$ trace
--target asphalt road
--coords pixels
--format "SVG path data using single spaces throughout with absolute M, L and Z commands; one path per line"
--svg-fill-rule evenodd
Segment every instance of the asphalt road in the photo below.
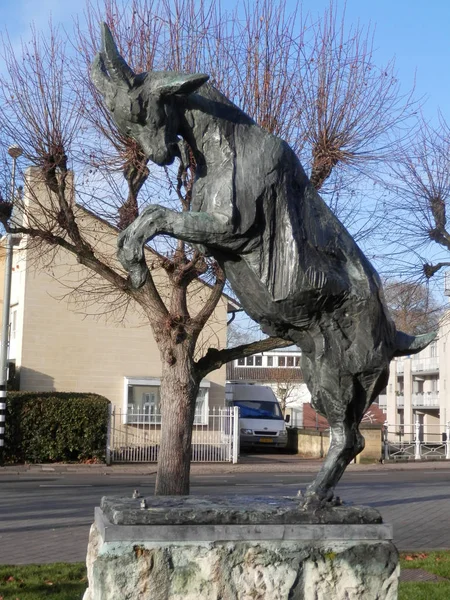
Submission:
M 103 473 L 39 473 L 26 471 L 21 473 L 3 473 L 0 478 L 0 564 L 23 564 L 62 561 L 84 561 L 90 525 L 93 520 L 93 513 L 102 496 L 130 496 L 136 487 L 143 495 L 152 495 L 154 487 L 155 474 Z M 346 472 L 336 491 L 345 500 L 378 508 L 386 522 L 394 525 L 394 541 L 400 550 L 450 548 L 450 467 L 434 470 L 430 464 L 418 469 Z M 236 494 L 295 495 L 299 488 L 304 488 L 314 478 L 314 473 L 260 472 L 223 472 L 219 474 L 195 474 L 192 478 L 191 494 L 231 495 Z

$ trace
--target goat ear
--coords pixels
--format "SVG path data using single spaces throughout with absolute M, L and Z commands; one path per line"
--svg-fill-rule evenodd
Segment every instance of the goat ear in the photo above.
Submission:
M 156 85 L 154 90 L 162 96 L 168 96 L 178 94 L 183 94 L 187 95 L 195 91 L 209 79 L 209 76 L 204 74 L 188 74 L 172 72 L 172 73 L 168 72 L 164 74 L 164 79 L 160 80 Z

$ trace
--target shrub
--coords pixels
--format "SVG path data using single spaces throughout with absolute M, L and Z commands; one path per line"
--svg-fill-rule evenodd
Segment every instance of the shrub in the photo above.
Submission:
M 69 462 L 96 459 L 104 460 L 106 444 L 108 411 L 109 401 L 104 397 L 94 394 L 51 392 L 8 392 L 6 407 L 5 440 L 5 462 Z

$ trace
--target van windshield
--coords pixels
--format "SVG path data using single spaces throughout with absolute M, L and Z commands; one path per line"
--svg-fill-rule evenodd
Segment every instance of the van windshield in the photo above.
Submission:
M 280 407 L 276 402 L 258 401 L 234 401 L 234 406 L 240 407 L 240 417 L 243 418 L 266 419 L 278 419 L 283 420 L 283 416 Z

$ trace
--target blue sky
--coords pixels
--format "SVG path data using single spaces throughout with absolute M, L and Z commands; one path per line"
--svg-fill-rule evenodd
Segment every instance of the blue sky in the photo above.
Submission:
M 416 75 L 416 88 L 419 96 L 427 96 L 426 113 L 432 115 L 438 108 L 449 115 L 449 84 L 448 65 L 450 54 L 450 45 L 448 27 L 450 20 L 450 3 L 443 0 L 435 0 L 425 3 L 414 0 L 348 0 L 346 14 L 348 23 L 355 23 L 359 20 L 361 24 L 371 23 L 375 28 L 375 46 L 381 63 L 395 56 L 399 79 L 406 86 L 411 85 Z
M 346 22 L 350 25 L 358 22 L 362 25 L 371 24 L 375 29 L 375 42 L 377 61 L 381 64 L 395 56 L 399 79 L 407 90 L 416 76 L 417 95 L 427 97 L 426 112 L 430 117 L 435 114 L 438 107 L 450 118 L 450 111 L 447 107 L 450 89 L 448 72 L 449 44 L 450 2 L 443 0 L 433 0 L 427 3 L 408 0 L 346 0 Z M 54 22 L 60 22 L 70 31 L 73 17 L 83 15 L 86 0 L 38 0 L 0 0 L 0 30 L 7 29 L 13 41 L 19 43 L 21 37 L 26 39 L 29 34 L 29 23 L 34 22 L 37 28 L 45 28 L 51 14 Z M 328 5 L 328 0 L 303 0 L 303 13 L 321 14 Z M 339 2 L 340 8 L 344 6 L 344 2 Z

